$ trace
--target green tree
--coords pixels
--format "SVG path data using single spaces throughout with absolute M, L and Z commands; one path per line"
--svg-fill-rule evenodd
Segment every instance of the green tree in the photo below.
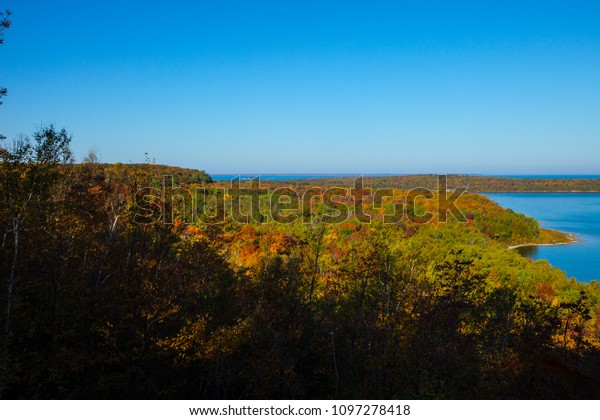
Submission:
M 39 129 L 33 136 L 33 140 L 23 136 L 18 139 L 9 147 L 0 146 L 0 206 L 2 217 L 3 240 L 2 247 L 7 243 L 8 238 L 12 238 L 12 246 L 10 251 L 3 333 L 3 341 L 6 346 L 10 331 L 10 323 L 12 304 L 15 284 L 18 279 L 18 264 L 22 232 L 34 221 L 41 221 L 49 199 L 51 187 L 59 175 L 59 165 L 70 162 L 72 157 L 69 145 L 72 137 L 63 129 L 58 131 L 52 125 Z

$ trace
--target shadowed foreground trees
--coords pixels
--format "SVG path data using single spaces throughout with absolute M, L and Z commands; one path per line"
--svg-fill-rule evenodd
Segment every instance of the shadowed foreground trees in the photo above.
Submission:
M 598 398 L 600 376 L 600 312 L 598 283 L 587 285 L 571 282 L 546 263 L 529 261 L 493 240 L 515 216 L 485 219 L 485 228 L 472 219 L 469 223 L 368 225 L 352 221 L 336 225 L 313 223 L 241 225 L 229 221 L 219 225 L 185 225 L 176 217 L 173 224 L 135 225 L 134 195 L 139 185 L 154 185 L 161 170 L 157 165 L 113 166 L 90 162 L 79 165 L 57 165 L 68 157 L 68 135 L 52 130 L 39 138 L 50 141 L 52 154 L 29 152 L 30 161 L 3 155 L 0 219 L 4 239 L 0 251 L 1 298 L 6 302 L 14 264 L 10 328 L 2 338 L 3 351 L 0 357 L 0 395 L 4 398 L 437 398 Z M 14 247 L 13 215 L 30 191 L 34 191 L 19 226 L 19 247 Z M 480 203 L 472 194 L 463 205 Z M 10 205 L 11 194 L 21 197 Z M 483 229 L 498 229 L 485 235 Z
M 58 165 L 68 163 L 72 157 L 69 147 L 70 137 L 64 129 L 58 133 L 53 126 L 41 129 L 34 134 L 33 141 L 26 137 L 22 137 L 15 141 L 11 147 L 0 147 L 0 160 L 2 164 L 2 177 L 0 181 L 0 204 L 4 212 L 3 229 L 3 246 L 7 243 L 7 236 L 12 241 L 12 253 L 9 265 L 8 283 L 4 316 L 3 341 L 7 342 L 10 329 L 10 321 L 14 287 L 20 275 L 18 271 L 19 255 L 21 248 L 21 235 L 23 230 L 35 229 L 33 225 L 46 223 L 47 210 L 51 203 L 50 189 L 54 186 L 59 174 Z

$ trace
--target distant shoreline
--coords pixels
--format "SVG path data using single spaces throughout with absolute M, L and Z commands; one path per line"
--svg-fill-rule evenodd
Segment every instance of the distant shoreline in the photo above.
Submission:
M 576 191 L 578 190 L 562 191 L 558 190 L 556 191 L 476 191 L 476 193 L 481 194 L 572 194 L 599 194 L 600 190 L 598 191 Z
M 567 238 L 568 236 L 569 241 L 565 242 L 551 243 L 528 243 L 508 246 L 508 249 L 514 249 L 531 246 L 549 246 L 568 245 L 580 242 L 576 234 L 566 234 Z

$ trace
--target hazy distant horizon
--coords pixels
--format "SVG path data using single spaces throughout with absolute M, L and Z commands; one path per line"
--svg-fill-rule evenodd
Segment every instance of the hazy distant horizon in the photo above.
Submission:
M 244 178 L 259 177 L 264 180 L 291 180 L 295 179 L 328 178 L 362 176 L 373 177 L 419 175 L 435 175 L 432 173 L 328 173 L 314 173 L 294 174 L 290 173 L 286 174 L 282 173 L 247 173 L 215 174 L 209 173 L 212 179 L 220 181 L 232 179 L 239 176 Z M 460 173 L 458 174 L 444 174 L 447 175 L 475 176 L 515 178 L 550 179 L 600 179 L 600 174 L 464 174 Z

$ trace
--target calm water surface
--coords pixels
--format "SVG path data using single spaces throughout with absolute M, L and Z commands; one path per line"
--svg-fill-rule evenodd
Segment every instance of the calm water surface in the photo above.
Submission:
M 588 282 L 593 279 L 600 280 L 600 193 L 486 193 L 485 195 L 502 206 L 535 218 L 539 221 L 542 227 L 558 230 L 577 235 L 580 242 L 574 244 L 542 247 L 535 246 L 519 248 L 521 254 L 536 259 L 545 259 L 555 266 L 566 271 L 567 275 L 583 282 Z

